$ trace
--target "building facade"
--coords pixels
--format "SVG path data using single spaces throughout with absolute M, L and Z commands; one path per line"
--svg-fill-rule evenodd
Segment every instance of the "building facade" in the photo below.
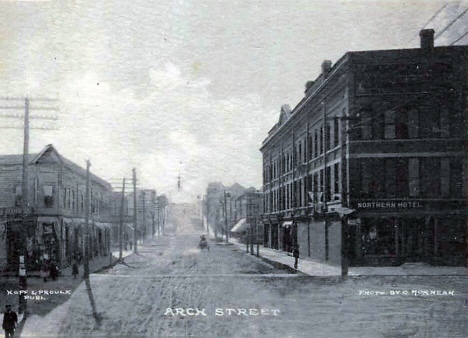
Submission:
M 24 223 L 21 209 L 22 188 L 22 155 L 8 155 L 0 156 L 0 220 L 1 226 L 0 249 L 0 269 L 17 269 L 19 256 L 21 232 L 26 232 L 26 265 L 29 270 L 38 268 L 43 258 L 55 261 L 62 267 L 70 264 L 72 259 L 78 255 L 84 257 L 85 236 L 86 170 L 60 155 L 52 145 L 48 145 L 38 154 L 30 155 L 28 161 L 28 209 Z M 111 211 L 113 206 L 112 191 L 110 184 L 95 175 L 90 174 L 90 207 L 89 224 L 90 256 L 109 255 L 113 224 L 116 220 Z
M 330 61 L 323 62 L 321 74 L 316 80 L 307 82 L 304 97 L 292 111 L 286 104 L 282 107 L 278 123 L 271 129 L 261 148 L 263 156 L 264 223 L 270 247 L 291 252 L 293 245 L 300 245 L 300 255 L 338 264 L 345 258 L 352 265 L 395 265 L 407 262 L 424 262 L 432 264 L 463 264 L 466 253 L 466 210 L 464 203 L 466 188 L 465 138 L 467 107 L 468 46 L 434 47 L 434 30 L 424 30 L 420 33 L 421 47 L 414 49 L 348 52 L 333 67 Z

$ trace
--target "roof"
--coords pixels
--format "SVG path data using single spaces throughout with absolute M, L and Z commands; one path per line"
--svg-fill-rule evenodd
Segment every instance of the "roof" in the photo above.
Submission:
M 13 155 L 0 155 L 0 165 L 22 165 L 23 157 L 23 155 L 15 154 L 11 154 Z M 30 162 L 39 154 L 29 154 L 28 157 L 28 162 Z
M 28 160 L 29 164 L 34 164 L 48 152 L 54 152 L 59 158 L 64 166 L 75 172 L 84 176 L 86 176 L 86 169 L 83 168 L 59 154 L 52 144 L 48 144 L 40 153 L 34 154 L 28 154 Z M 6 166 L 7 165 L 22 165 L 23 155 L 19 154 L 15 154 L 11 155 L 0 155 L 0 165 Z M 100 184 L 105 185 L 110 187 L 111 184 L 90 172 L 90 179 Z

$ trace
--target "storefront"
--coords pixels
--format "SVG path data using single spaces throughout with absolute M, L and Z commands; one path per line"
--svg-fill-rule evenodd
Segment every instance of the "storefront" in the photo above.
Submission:
M 437 265 L 462 265 L 466 254 L 464 216 L 462 210 L 444 210 L 444 203 L 440 204 L 438 211 L 435 205 L 427 205 L 423 209 L 422 202 L 387 202 L 387 204 L 382 203 L 361 205 L 355 216 L 348 221 L 349 241 L 349 257 L 351 266 L 387 266 L 418 262 Z
M 36 238 L 38 246 L 39 252 L 39 260 L 46 259 L 51 261 L 60 262 L 60 243 L 61 235 L 58 218 L 54 217 L 44 216 L 38 216 L 37 221 Z

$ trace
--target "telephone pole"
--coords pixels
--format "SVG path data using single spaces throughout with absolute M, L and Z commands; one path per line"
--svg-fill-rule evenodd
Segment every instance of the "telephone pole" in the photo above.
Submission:
M 142 195 L 143 213 L 143 243 L 145 240 L 147 227 L 146 224 L 146 218 L 145 201 L 145 190 L 142 191 Z
M 27 287 L 26 266 L 25 261 L 26 253 L 27 229 L 28 225 L 26 219 L 27 210 L 29 205 L 28 182 L 28 166 L 29 144 L 29 101 L 27 97 L 25 100 L 24 125 L 23 152 L 22 167 L 22 198 L 21 202 L 22 212 L 22 228 L 19 235 L 20 239 L 19 273 L 19 290 L 27 292 Z M 27 313 L 27 301 L 21 291 L 20 293 L 19 298 L 19 313 Z
M 125 199 L 125 178 L 123 178 L 122 191 L 121 202 L 120 211 L 119 230 L 119 260 L 122 260 L 122 244 L 123 224 L 123 218 Z
M 20 226 L 14 230 L 18 239 L 19 263 L 19 278 L 18 282 L 19 290 L 23 291 L 27 291 L 27 272 L 26 266 L 27 240 L 31 225 L 30 222 L 31 211 L 29 207 L 29 195 L 28 188 L 29 179 L 28 175 L 29 139 L 29 129 L 44 129 L 46 130 L 55 129 L 45 125 L 30 128 L 30 102 L 29 98 L 20 98 L 0 97 L 2 104 L 0 107 L 0 118 L 15 119 L 23 118 L 23 126 L 19 125 L 7 123 L 0 127 L 2 129 L 23 129 L 23 157 L 22 161 L 21 202 L 21 215 L 22 217 Z M 25 292 L 20 292 L 19 299 L 19 307 L 18 312 L 24 315 L 23 319 L 27 317 L 27 301 L 25 298 Z M 34 119 L 53 120 L 59 119 L 56 115 L 46 114 L 43 113 L 33 117 Z M 35 107 L 36 110 L 47 111 L 58 111 L 58 108 L 52 107 Z M 37 98 L 32 101 L 50 102 L 54 102 L 54 99 Z M 4 103 L 5 101 L 24 102 L 24 106 L 13 102 L 13 105 Z M 15 111 L 24 110 L 24 115 Z
M 135 168 L 132 170 L 133 174 L 133 182 L 134 202 L 134 251 L 137 255 L 138 252 L 137 247 L 138 238 L 137 225 L 137 200 L 136 177 L 136 170 Z
M 86 192 L 85 203 L 85 235 L 86 243 L 85 241 L 84 268 L 84 277 L 89 279 L 89 249 L 90 235 L 89 226 L 90 204 L 90 167 L 91 165 L 90 160 L 86 160 L 86 189 L 85 194 Z

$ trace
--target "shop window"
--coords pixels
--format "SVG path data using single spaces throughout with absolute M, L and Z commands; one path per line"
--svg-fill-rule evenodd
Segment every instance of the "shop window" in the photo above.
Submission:
M 44 198 L 44 204 L 46 208 L 52 208 L 54 204 L 53 186 L 49 185 L 45 185 L 43 186 Z

